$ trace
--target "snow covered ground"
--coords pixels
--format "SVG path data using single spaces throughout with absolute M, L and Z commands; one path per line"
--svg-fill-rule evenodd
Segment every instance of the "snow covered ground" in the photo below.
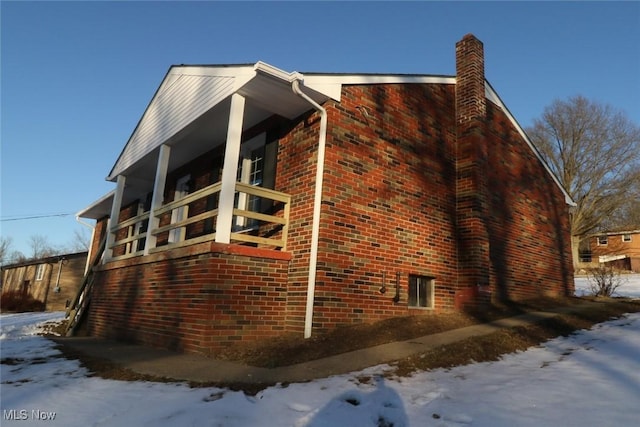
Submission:
M 500 361 L 418 373 L 408 378 L 388 379 L 381 376 L 390 366 L 383 365 L 352 373 L 306 383 L 270 387 L 254 396 L 217 388 L 192 389 L 183 384 L 114 381 L 91 377 L 77 362 L 62 358 L 51 341 L 37 335 L 42 322 L 62 319 L 62 313 L 5 314 L 0 317 L 1 373 L 0 404 L 2 412 L 1 426 L 45 425 L 50 426 L 279 426 L 492 426 L 636 426 L 640 416 L 640 314 L 631 314 L 564 338 L 550 340 L 542 346 L 503 357 Z M 627 285 L 620 288 L 620 295 L 640 296 L 640 276 L 629 276 Z M 577 294 L 589 286 L 577 278 Z
M 621 284 L 616 293 L 617 296 L 623 296 L 633 298 L 640 298 L 640 274 L 624 274 L 620 276 Z M 576 296 L 583 296 L 591 294 L 590 287 L 589 278 L 585 276 L 578 276 L 575 278 Z

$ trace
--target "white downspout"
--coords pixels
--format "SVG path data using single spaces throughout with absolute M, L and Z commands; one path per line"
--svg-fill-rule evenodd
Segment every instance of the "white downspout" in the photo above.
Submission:
M 292 83 L 293 92 L 308 102 L 319 112 L 321 116 L 318 146 L 318 153 L 316 173 L 314 202 L 312 224 L 312 231 L 307 292 L 304 332 L 304 338 L 308 338 L 311 336 L 315 293 L 319 236 L 320 218 L 322 197 L 324 164 L 327 124 L 327 111 L 302 91 L 299 86 L 299 80 L 294 80 Z

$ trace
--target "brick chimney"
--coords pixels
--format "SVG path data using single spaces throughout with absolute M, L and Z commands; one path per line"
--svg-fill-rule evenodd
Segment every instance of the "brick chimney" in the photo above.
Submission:
M 456 45 L 456 118 L 458 124 L 463 124 L 477 119 L 484 120 L 486 113 L 485 82 L 484 69 L 484 51 L 482 42 L 471 34 L 466 34 Z
M 489 215 L 489 192 L 487 180 L 487 167 L 488 148 L 486 122 L 486 108 L 483 43 L 470 34 L 466 34 L 456 45 L 456 79 L 455 92 L 456 114 L 456 210 L 459 270 L 458 284 L 459 288 L 456 294 L 456 306 L 477 303 L 480 295 L 484 295 L 490 284 L 490 274 L 491 268 L 488 225 Z

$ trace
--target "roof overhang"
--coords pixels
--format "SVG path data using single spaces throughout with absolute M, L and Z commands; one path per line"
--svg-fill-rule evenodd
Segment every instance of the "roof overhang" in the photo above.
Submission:
M 292 119 L 311 109 L 310 105 L 295 94 L 290 86 L 294 80 L 304 81 L 304 76 L 296 72 L 286 72 L 263 62 L 250 65 L 226 66 L 175 66 L 171 67 L 145 111 L 106 180 L 115 181 L 118 175 L 135 176 L 141 179 L 153 172 L 159 147 L 164 144 L 172 147 L 170 170 L 226 141 L 231 95 L 238 93 L 246 98 L 243 127 L 247 129 L 272 115 L 277 115 Z M 324 103 L 330 96 L 316 89 L 305 87 L 305 92 L 317 102 Z
M 635 234 L 640 234 L 640 229 L 624 229 L 620 231 L 605 231 L 596 233 L 592 233 L 589 237 L 610 236 L 625 235 L 630 234 L 634 235 Z
M 97 200 L 92 203 L 88 206 L 82 210 L 76 213 L 77 218 L 99 219 L 110 215 L 112 205 L 115 192 L 115 189 L 114 189 Z

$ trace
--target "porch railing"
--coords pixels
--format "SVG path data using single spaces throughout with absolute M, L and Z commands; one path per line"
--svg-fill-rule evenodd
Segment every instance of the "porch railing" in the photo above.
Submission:
M 236 201 L 233 211 L 234 227 L 231 231 L 231 241 L 286 250 L 291 199 L 290 195 L 261 187 L 235 182 Z M 215 227 L 211 226 L 211 231 L 207 231 L 203 224 L 208 220 L 215 224 L 218 213 L 217 201 L 221 188 L 221 181 L 166 204 L 154 211 L 153 215 L 162 225 L 150 231 L 158 243 L 156 247 L 148 249 L 152 253 L 208 241 L 215 240 L 216 234 Z M 150 211 L 121 222 L 110 230 L 116 235 L 113 244 L 108 248 L 115 252 L 110 260 L 122 259 L 142 255 L 148 240 L 147 224 L 150 217 Z M 189 211 L 190 205 L 200 204 L 205 206 L 212 197 L 215 202 L 214 207 L 190 216 Z M 270 206 L 270 208 L 257 210 L 248 208 L 251 203 L 244 203 L 245 206 L 239 206 L 238 200 L 247 200 L 253 197 L 258 199 L 258 207 Z M 182 219 L 165 224 L 166 218 L 171 217 L 173 212 L 182 208 Z M 189 226 L 195 227 L 199 224 L 202 231 L 193 235 L 187 232 Z M 168 238 L 173 233 L 173 242 Z M 237 197 L 244 193 L 244 198 Z
M 121 259 L 143 255 L 147 235 L 146 231 L 140 231 L 145 223 L 150 218 L 149 211 L 142 214 L 128 219 L 119 223 L 111 228 L 111 233 L 115 234 L 114 242 L 106 249 L 114 250 L 116 248 L 120 248 L 121 255 L 110 257 L 111 260 Z M 124 237 L 118 237 L 119 234 L 124 234 Z M 127 231 L 122 232 L 123 229 Z

